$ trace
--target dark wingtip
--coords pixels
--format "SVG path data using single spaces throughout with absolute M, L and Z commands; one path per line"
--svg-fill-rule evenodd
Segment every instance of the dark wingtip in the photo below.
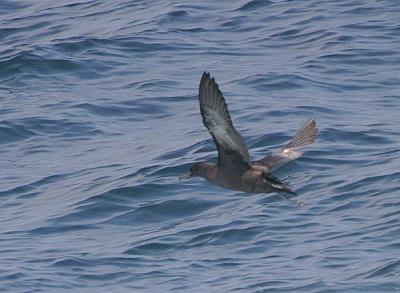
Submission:
M 294 196 L 298 196 L 296 195 L 298 194 L 289 188 L 286 187 L 279 192 L 282 192 L 287 193 Z
M 279 193 L 285 193 L 290 194 L 294 196 L 297 196 L 297 194 L 288 187 L 285 185 L 277 178 L 271 174 L 269 174 L 264 177 L 264 178 L 266 181 L 270 183 L 274 191 L 278 192 Z
M 289 188 L 286 186 L 282 184 L 281 186 L 273 186 L 274 191 L 278 192 L 279 193 L 285 193 L 295 196 L 297 196 L 297 194 Z
M 200 83 L 200 87 L 213 88 L 221 95 L 223 95 L 222 94 L 219 89 L 219 87 L 213 76 L 211 79 L 210 73 L 206 71 L 204 71 L 204 72 L 201 79 Z
M 210 73 L 206 71 L 204 71 L 200 81 L 200 84 L 203 84 L 207 82 L 207 80 L 210 80 Z

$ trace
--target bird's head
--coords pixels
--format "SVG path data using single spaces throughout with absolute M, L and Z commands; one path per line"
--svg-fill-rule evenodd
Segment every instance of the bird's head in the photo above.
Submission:
M 212 171 L 214 167 L 211 163 L 205 162 L 199 162 L 192 165 L 189 171 L 189 176 L 196 176 L 206 178 L 210 177 Z

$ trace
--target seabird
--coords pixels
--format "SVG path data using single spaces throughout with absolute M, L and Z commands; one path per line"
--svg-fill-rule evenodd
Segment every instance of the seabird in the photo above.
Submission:
M 224 98 L 214 78 L 210 78 L 209 72 L 204 72 L 201 79 L 199 87 L 199 99 L 200 107 L 203 123 L 212 136 L 216 145 L 218 152 L 218 161 L 216 165 L 209 162 L 198 162 L 191 166 L 189 175 L 202 177 L 213 183 L 226 188 L 247 192 L 263 193 L 278 192 L 295 193 L 274 176 L 273 177 L 272 172 L 290 161 L 298 158 L 304 154 L 296 149 L 312 144 L 315 140 L 317 133 L 316 123 L 314 119 L 310 119 L 284 147 L 276 152 L 259 160 L 254 161 L 250 161 L 248 149 L 243 138 L 235 128 L 233 124 Z

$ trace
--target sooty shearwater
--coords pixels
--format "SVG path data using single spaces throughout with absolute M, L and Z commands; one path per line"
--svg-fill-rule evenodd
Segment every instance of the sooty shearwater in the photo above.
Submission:
M 218 152 L 218 161 L 216 165 L 209 162 L 198 162 L 191 166 L 189 175 L 202 177 L 213 183 L 226 188 L 247 192 L 263 193 L 278 192 L 296 194 L 270 173 L 290 161 L 298 158 L 304 154 L 296 149 L 312 144 L 315 140 L 317 132 L 316 123 L 314 119 L 310 119 L 282 149 L 257 161 L 250 161 L 249 153 L 244 139 L 234 127 L 224 98 L 214 78 L 210 78 L 210 73 L 204 72 L 199 85 L 199 97 L 200 107 L 203 123 L 212 136 L 216 145 Z

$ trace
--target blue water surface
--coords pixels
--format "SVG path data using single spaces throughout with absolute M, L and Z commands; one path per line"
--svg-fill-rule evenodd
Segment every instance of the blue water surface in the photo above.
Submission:
M 0 292 L 379 292 L 400 292 L 400 6 L 397 0 L 292 1 L 288 0 L 165 1 L 1 0 L 0 7 Z M 250 194 L 223 189 L 198 178 L 178 181 L 193 162 L 216 159 L 215 146 L 200 117 L 197 98 L 199 80 L 205 69 L 215 76 L 227 100 L 233 121 L 246 139 L 253 158 L 259 158 L 282 146 L 310 116 L 317 120 L 319 134 L 316 143 L 305 150 L 305 155 L 274 173 L 298 193 L 298 203 L 284 200 L 276 194 Z

